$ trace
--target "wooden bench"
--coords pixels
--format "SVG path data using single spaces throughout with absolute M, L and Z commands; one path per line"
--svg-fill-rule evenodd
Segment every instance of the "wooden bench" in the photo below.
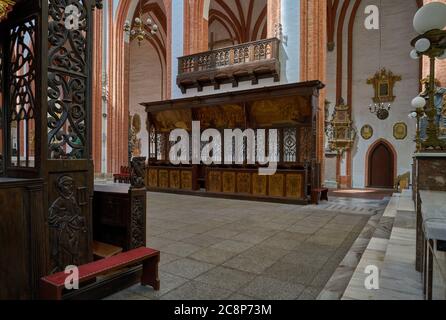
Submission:
M 151 286 L 158 292 L 160 288 L 160 283 L 158 273 L 158 266 L 160 258 L 160 252 L 156 250 L 143 247 L 129 251 L 104 259 L 80 266 L 79 267 L 79 285 L 100 276 L 142 263 L 142 271 L 141 284 Z M 65 287 L 65 281 L 68 275 L 64 272 L 60 272 L 40 279 L 40 298 L 44 300 L 62 300 L 63 294 Z
M 321 188 L 317 189 L 313 189 L 312 192 L 312 204 L 319 204 L 319 201 L 324 201 L 322 200 L 328 201 L 328 188 Z

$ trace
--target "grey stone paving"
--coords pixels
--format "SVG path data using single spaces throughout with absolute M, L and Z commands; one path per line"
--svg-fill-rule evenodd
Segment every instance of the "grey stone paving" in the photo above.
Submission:
M 231 299 L 239 300 L 260 299 L 315 299 L 337 268 L 371 216 L 386 204 L 382 201 L 334 198 L 318 207 L 266 203 L 151 193 L 148 195 L 147 246 L 161 250 L 160 277 L 162 291 L 156 292 L 151 288 L 138 285 L 109 297 L 106 299 L 148 299 L 197 300 L 208 299 L 212 300 Z

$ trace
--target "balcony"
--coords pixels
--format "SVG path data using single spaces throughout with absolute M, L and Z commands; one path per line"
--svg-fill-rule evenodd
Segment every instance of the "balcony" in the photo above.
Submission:
M 182 57 L 179 58 L 179 70 L 177 80 L 177 84 L 184 94 L 189 88 L 196 88 L 201 92 L 205 86 L 214 86 L 215 91 L 220 89 L 221 84 L 232 83 L 232 87 L 238 87 L 239 82 L 246 81 L 252 81 L 253 85 L 257 84 L 260 78 L 273 78 L 275 82 L 280 81 L 280 61 L 279 56 L 280 40 L 276 38 L 272 38 L 242 44 Z

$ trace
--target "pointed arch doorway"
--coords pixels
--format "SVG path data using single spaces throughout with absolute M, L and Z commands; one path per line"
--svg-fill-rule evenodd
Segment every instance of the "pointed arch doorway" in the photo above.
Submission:
M 366 167 L 367 180 L 366 186 L 372 188 L 382 188 L 393 189 L 396 175 L 396 154 L 392 145 L 385 140 L 377 140 L 369 149 L 366 159 L 367 163 Z

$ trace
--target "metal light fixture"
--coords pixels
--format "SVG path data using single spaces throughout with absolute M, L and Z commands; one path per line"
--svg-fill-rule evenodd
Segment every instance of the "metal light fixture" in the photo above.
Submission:
M 4 19 L 5 19 L 7 15 L 12 9 L 15 4 L 15 1 L 11 0 L 0 0 L 0 22 Z
M 154 23 L 150 17 L 145 20 L 147 21 L 143 21 L 142 0 L 139 3 L 139 12 L 138 17 L 135 18 L 133 25 L 127 20 L 124 25 L 124 30 L 130 37 L 130 41 L 137 40 L 139 45 L 140 47 L 143 40 L 151 37 L 155 35 L 159 30 L 158 25 Z
M 424 104 L 419 100 L 420 101 L 415 101 L 416 97 L 412 103 L 413 106 L 419 105 L 418 106 L 422 105 L 421 107 L 417 107 L 415 111 L 410 114 L 409 113 L 409 118 L 417 120 L 416 121 L 416 135 L 415 139 L 416 145 L 416 152 L 420 152 L 421 150 L 421 118 L 422 120 L 426 116 L 424 110 L 425 101 L 424 99 L 420 99 L 424 100 Z
M 426 115 L 428 120 L 428 126 L 426 130 L 427 138 L 421 142 L 420 150 L 446 150 L 446 145 L 445 141 L 440 139 L 439 135 L 440 129 L 436 119 L 437 113 L 435 102 L 436 87 L 435 82 L 435 59 L 444 59 L 446 56 L 446 31 L 442 29 L 446 28 L 446 4 L 438 2 L 432 2 L 419 9 L 414 18 L 414 28 L 420 35 L 412 40 L 411 44 L 415 49 L 409 54 L 412 58 L 417 59 L 424 55 L 428 57 L 430 61 L 430 69 L 429 82 L 427 88 L 427 95 L 426 99 L 420 96 L 413 100 L 413 105 L 417 110 L 421 108 Z
M 389 103 L 378 102 L 380 103 L 376 103 L 369 105 L 369 109 L 372 114 L 376 114 L 379 120 L 385 120 L 389 117 L 390 113 L 389 112 L 391 109 L 391 104 Z
M 369 110 L 372 114 L 376 114 L 377 118 L 380 120 L 385 120 L 389 117 L 391 108 L 391 103 L 396 99 L 393 95 L 393 87 L 395 82 L 401 80 L 401 76 L 394 76 L 392 72 L 389 71 L 382 67 L 381 58 L 382 53 L 383 41 L 382 32 L 383 28 L 380 24 L 379 33 L 379 69 L 381 71 L 377 73 L 374 78 L 368 79 L 368 84 L 374 84 L 375 88 L 375 96 L 373 100 L 373 103 L 369 105 Z M 380 0 L 379 5 L 380 11 L 382 7 L 382 0 Z M 383 86 L 384 86 L 386 92 L 381 92 Z M 383 81 L 383 79 L 388 81 Z

